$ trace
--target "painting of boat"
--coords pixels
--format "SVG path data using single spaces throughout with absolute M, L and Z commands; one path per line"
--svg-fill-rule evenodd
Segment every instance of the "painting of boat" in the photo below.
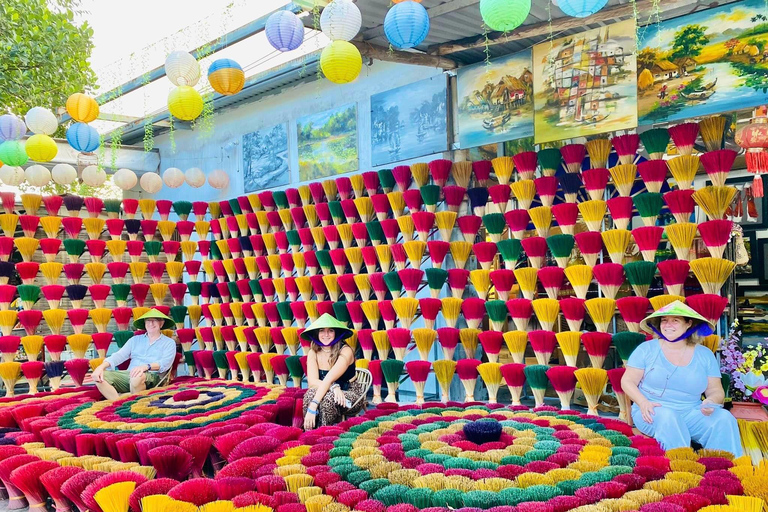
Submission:
M 484 119 L 483 122 L 483 127 L 490 131 L 496 130 L 502 128 L 511 120 L 512 114 L 508 112 L 507 113 Z

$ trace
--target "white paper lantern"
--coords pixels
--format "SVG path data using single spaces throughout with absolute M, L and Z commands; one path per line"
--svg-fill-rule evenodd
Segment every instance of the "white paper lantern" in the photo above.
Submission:
M 220 169 L 218 169 L 211 172 L 208 177 L 208 182 L 210 186 L 216 189 L 222 189 L 226 188 L 229 184 L 229 177 L 226 172 Z
M 163 174 L 163 183 L 170 188 L 179 188 L 185 181 L 185 177 L 183 172 L 179 169 L 174 167 L 169 167 Z
M 188 185 L 194 188 L 198 188 L 202 187 L 205 183 L 206 177 L 204 173 L 201 169 L 196 167 L 192 167 L 185 172 L 185 179 Z
M 320 19 L 321 30 L 331 40 L 339 40 L 350 41 L 357 35 L 360 30 L 362 22 L 362 18 L 359 8 L 350 0 L 334 0 L 323 9 Z
M 76 181 L 78 177 L 76 169 L 72 165 L 66 164 L 56 164 L 51 171 L 51 176 L 54 182 L 61 185 L 68 185 Z
M 51 173 L 47 168 L 39 164 L 35 164 L 28 167 L 25 171 L 25 176 L 28 183 L 35 187 L 42 187 L 51 182 Z
M 163 181 L 159 174 L 153 173 L 146 173 L 141 176 L 140 181 L 140 185 L 142 189 L 146 192 L 150 194 L 154 194 L 160 191 L 163 185 Z
M 24 171 L 21 167 L 5 165 L 6 166 L 0 167 L 0 180 L 4 184 L 10 186 L 18 186 L 25 181 L 25 175 Z
M 106 172 L 102 169 L 95 165 L 89 165 L 83 169 L 81 176 L 83 181 L 86 185 L 94 187 L 98 187 L 104 184 L 107 178 Z
M 190 53 L 183 51 L 174 51 L 167 56 L 165 63 L 165 68 L 166 74 L 170 81 L 175 85 L 180 86 L 184 85 L 194 87 L 200 79 L 200 67 L 198 62 Z
M 58 121 L 55 115 L 49 110 L 42 107 L 33 107 L 25 114 L 25 121 L 29 130 L 36 134 L 52 135 L 58 127 Z
M 123 190 L 129 190 L 136 186 L 138 182 L 138 178 L 135 172 L 126 168 L 122 168 L 117 170 L 114 174 L 112 179 L 114 184 Z

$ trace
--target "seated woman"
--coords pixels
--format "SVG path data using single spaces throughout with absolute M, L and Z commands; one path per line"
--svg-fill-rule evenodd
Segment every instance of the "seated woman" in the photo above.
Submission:
M 646 435 L 654 437 L 665 450 L 682 447 L 689 447 L 692 439 L 708 449 L 726 450 L 738 457 L 743 454 L 737 420 L 722 407 L 724 396 L 718 362 L 710 350 L 699 344 L 701 337 L 711 333 L 714 326 L 692 309 L 678 300 L 653 313 L 641 322 L 641 329 L 656 335 L 654 339 L 641 344 L 632 354 L 626 364 L 626 371 L 622 380 L 623 391 L 634 401 L 631 412 L 635 426 Z
M 319 426 L 332 425 L 339 422 L 343 415 L 353 415 L 367 406 L 362 386 L 356 382 L 355 356 L 352 348 L 343 341 L 353 335 L 353 331 L 344 324 L 328 314 L 324 314 L 301 334 L 303 339 L 311 342 L 311 349 L 307 356 L 307 376 L 309 388 L 303 398 L 304 428 L 308 430 Z

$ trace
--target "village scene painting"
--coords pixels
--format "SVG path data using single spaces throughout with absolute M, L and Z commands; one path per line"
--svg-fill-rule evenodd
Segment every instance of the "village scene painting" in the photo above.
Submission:
M 244 192 L 248 193 L 264 189 L 289 185 L 290 173 L 288 154 L 287 125 L 280 124 L 243 135 L 243 158 L 244 180 Z
M 300 118 L 297 123 L 298 153 L 299 161 L 299 176 L 301 181 L 315 180 L 340 174 L 356 171 L 358 167 L 357 104 L 352 104 Z
M 537 45 L 533 48 L 535 125 L 535 139 L 537 143 L 579 137 L 634 127 L 637 123 L 636 49 L 635 26 L 634 19 L 618 23 Z
M 672 121 L 758 105 L 765 102 L 768 89 L 768 15 L 765 0 L 747 0 L 665 21 L 658 26 L 650 25 L 641 33 L 638 61 L 638 107 L 640 124 Z
M 458 114 L 459 142 L 461 148 L 469 148 L 533 135 L 533 76 L 531 70 L 531 50 L 491 60 L 490 63 L 480 63 L 458 69 Z
M 377 166 L 441 152 L 447 150 L 447 83 L 444 74 L 431 78 L 371 96 L 371 137 L 372 165 Z

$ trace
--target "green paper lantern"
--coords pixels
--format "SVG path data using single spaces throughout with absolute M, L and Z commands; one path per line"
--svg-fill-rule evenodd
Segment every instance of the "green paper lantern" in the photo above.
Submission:
M 29 159 L 23 143 L 19 141 L 4 141 L 0 146 L 0 159 L 5 165 L 14 166 L 20 166 L 26 164 Z
M 492 30 L 504 32 L 512 31 L 521 25 L 529 15 L 531 7 L 531 0 L 481 0 L 480 5 L 480 10 L 483 21 Z

